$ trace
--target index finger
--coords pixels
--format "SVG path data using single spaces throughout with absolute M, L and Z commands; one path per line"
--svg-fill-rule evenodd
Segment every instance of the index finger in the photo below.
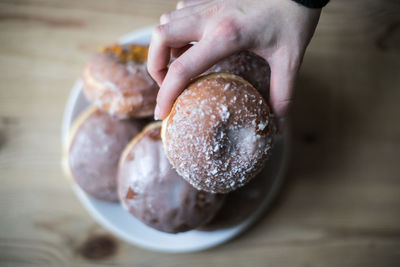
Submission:
M 200 25 L 195 25 L 198 27 L 194 27 L 195 23 L 195 16 L 192 16 L 165 24 L 157 26 L 153 31 L 149 48 L 147 67 L 149 73 L 158 84 L 161 84 L 167 72 L 170 59 L 170 54 L 171 48 L 178 48 L 183 47 L 192 41 L 197 41 L 201 30 Z
M 220 60 L 236 52 L 239 48 L 231 45 L 225 40 L 212 41 L 209 39 L 202 39 L 201 41 L 195 44 L 183 54 L 174 61 L 170 66 L 163 82 L 160 88 L 157 99 L 157 106 L 155 112 L 155 117 L 158 119 L 164 119 L 169 113 L 175 100 L 185 88 L 192 78 L 195 78 Z

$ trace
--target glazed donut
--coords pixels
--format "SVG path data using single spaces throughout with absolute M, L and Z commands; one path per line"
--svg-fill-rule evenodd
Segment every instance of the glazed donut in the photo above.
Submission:
M 163 121 L 162 138 L 167 157 L 180 175 L 197 189 L 215 193 L 227 193 L 241 187 L 249 181 L 261 170 L 269 156 L 272 144 L 274 130 L 272 116 L 265 100 L 252 85 L 240 77 L 232 74 L 222 73 L 215 73 L 200 77 L 192 82 L 177 99 L 168 117 Z
M 123 46 L 119 45 L 104 48 L 98 53 L 94 55 L 84 68 L 82 77 L 83 81 L 84 92 L 88 100 L 100 109 L 110 114 L 119 118 L 125 118 L 130 117 L 139 118 L 153 115 L 156 102 L 157 93 L 159 88 L 155 81 L 151 77 L 147 71 L 146 63 L 148 50 L 148 46 L 132 45 Z
M 208 193 L 203 191 L 198 191 L 178 175 L 169 162 L 165 155 L 162 144 L 160 135 L 161 127 L 161 122 L 156 122 L 148 126 L 126 147 L 120 160 L 118 176 L 118 191 L 120 200 L 123 206 L 127 210 L 138 219 L 147 225 L 164 232 L 173 233 L 188 231 L 206 223 L 212 219 L 223 203 L 225 195 Z
M 145 123 L 138 119 L 119 120 L 99 110 L 94 107 L 90 107 L 75 120 L 71 128 L 69 139 L 66 149 L 66 164 L 68 173 L 84 191 L 95 198 L 112 202 L 118 201 L 117 188 L 117 171 L 119 159 L 124 148 L 129 142 L 134 137 L 143 129 Z
M 207 224 L 199 228 L 199 230 L 210 231 L 234 226 L 242 222 L 254 213 L 260 206 L 265 199 L 266 195 L 270 190 L 271 184 L 271 180 L 268 176 L 267 168 L 271 161 L 269 161 L 260 173 L 246 185 L 226 195 L 226 200 L 214 218 Z
M 246 80 L 254 86 L 268 102 L 269 97 L 270 75 L 270 68 L 266 60 L 254 53 L 246 50 L 232 55 L 220 61 L 213 66 L 204 73 L 207 74 L 214 72 L 222 72 L 234 74 L 240 76 Z

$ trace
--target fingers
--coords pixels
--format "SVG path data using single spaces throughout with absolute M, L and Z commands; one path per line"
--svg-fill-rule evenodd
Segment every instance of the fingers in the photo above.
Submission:
M 193 78 L 199 75 L 218 61 L 226 57 L 235 52 L 236 47 L 228 45 L 230 44 L 222 39 L 214 42 L 208 39 L 203 39 L 194 45 L 172 63 L 159 91 L 157 99 L 157 107 L 155 111 L 155 117 L 158 119 L 163 119 L 168 115 L 175 100 L 184 89 L 190 81 Z
M 169 62 L 170 58 L 170 48 L 163 44 L 162 38 L 158 34 L 153 32 L 149 48 L 147 65 L 147 69 L 149 73 L 156 82 L 157 82 L 159 86 L 162 82 L 167 72 L 167 66 Z
M 207 7 L 207 3 L 210 1 L 197 1 L 200 3 L 191 4 L 193 5 L 188 5 L 177 10 L 168 13 L 164 13 L 160 18 L 160 23 L 163 24 L 167 23 L 174 20 L 179 19 L 186 17 L 192 16 L 194 14 L 198 13 Z
M 171 48 L 178 48 L 183 47 L 192 41 L 197 41 L 201 35 L 202 30 L 201 25 L 196 19 L 195 16 L 184 20 L 178 20 L 156 27 L 153 31 L 149 49 L 147 67 L 150 74 L 157 83 L 161 84 L 166 74 L 168 65 L 170 60 Z
M 287 56 L 283 56 L 279 53 L 276 53 L 269 61 L 271 69 L 270 96 L 270 104 L 273 112 L 276 117 L 278 125 L 278 129 L 281 134 L 284 129 L 285 118 L 288 114 L 293 98 L 293 93 L 295 81 L 299 67 L 300 61 L 297 57 L 292 57 L 293 59 Z

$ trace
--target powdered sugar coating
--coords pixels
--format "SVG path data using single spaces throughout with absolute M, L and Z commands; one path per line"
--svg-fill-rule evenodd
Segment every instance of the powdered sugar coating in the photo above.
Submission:
M 271 177 L 268 176 L 268 169 L 271 163 L 269 160 L 268 162 L 261 172 L 248 183 L 240 188 L 227 194 L 224 204 L 216 215 L 209 223 L 204 226 L 200 227 L 200 230 L 213 230 L 230 227 L 238 224 L 249 217 L 260 205 L 263 201 L 271 186 Z
M 157 94 L 159 87 L 151 77 L 147 71 L 146 62 L 137 62 L 133 60 L 125 61 L 115 54 L 110 52 L 96 53 L 88 63 L 83 72 L 84 91 L 87 98 L 96 106 L 100 109 L 120 118 L 134 117 L 137 118 L 141 117 L 152 116 L 155 108 Z
M 245 79 L 257 89 L 266 100 L 270 99 L 269 98 L 270 72 L 270 68 L 266 60 L 254 53 L 250 51 L 241 51 L 226 58 L 220 61 L 213 66 L 204 73 L 207 74 L 214 72 L 222 72 L 234 74 L 239 76 Z
M 140 132 L 144 125 L 143 121 L 135 119 L 127 120 L 119 120 L 99 110 L 93 110 L 88 117 L 81 122 L 76 131 L 71 138 L 68 157 L 70 170 L 77 184 L 86 192 L 96 198 L 109 201 L 118 201 L 117 188 L 117 168 L 119 159 L 124 148 L 128 142 Z
M 206 223 L 212 219 L 223 203 L 225 195 L 208 193 L 203 191 L 198 191 L 177 174 L 169 162 L 165 155 L 160 136 L 161 123 L 154 123 L 147 127 L 125 150 L 120 162 L 118 179 L 118 190 L 120 199 L 123 207 L 144 223 L 158 230 L 172 233 L 181 232 L 196 228 Z
M 201 190 L 217 193 L 226 193 L 234 190 L 244 185 L 260 171 L 268 157 L 272 146 L 273 130 L 271 116 L 268 106 L 259 93 L 247 82 L 237 76 L 229 74 L 211 74 L 194 81 L 178 98 L 169 116 L 164 123 L 164 143 L 167 155 L 172 165 L 176 168 L 177 172 L 195 187 Z

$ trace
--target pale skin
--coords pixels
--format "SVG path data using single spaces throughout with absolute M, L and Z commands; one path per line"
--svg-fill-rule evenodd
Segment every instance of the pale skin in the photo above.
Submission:
M 175 100 L 185 88 L 188 83 L 220 60 L 242 50 L 251 50 L 267 60 L 271 68 L 270 101 L 270 106 L 277 119 L 281 132 L 284 127 L 284 122 L 293 99 L 293 92 L 296 76 L 307 46 L 311 39 L 320 16 L 321 9 L 310 9 L 290 0 L 190 0 L 178 2 L 177 10 L 162 15 L 160 19 L 161 24 L 154 29 L 151 40 L 148 58 L 148 70 L 151 75 L 160 86 L 155 113 L 156 119 L 164 119 L 169 113 Z M 171 57 L 177 58 L 169 65 Z

